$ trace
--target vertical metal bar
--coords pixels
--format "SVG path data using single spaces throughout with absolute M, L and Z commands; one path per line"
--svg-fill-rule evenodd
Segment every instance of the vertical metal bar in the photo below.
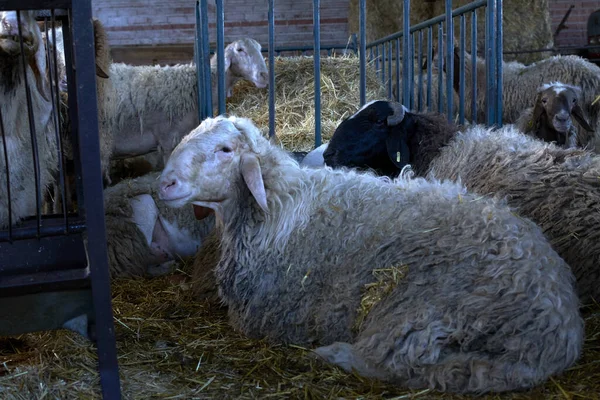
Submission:
M 477 85 L 477 39 L 477 10 L 473 10 L 472 14 L 471 23 L 471 70 L 472 102 L 472 122 L 477 124 L 477 92 L 478 94 Z
M 269 137 L 273 137 L 275 134 L 275 72 L 274 68 L 275 62 L 275 49 L 274 26 L 274 0 L 269 0 L 268 5 L 268 23 L 269 27 L 268 38 L 268 47 L 269 77 Z
M 60 93 L 58 71 L 58 56 L 57 51 L 55 10 L 52 8 L 51 13 L 52 37 L 53 49 L 52 53 L 54 57 L 50 57 L 50 53 L 49 46 L 47 46 L 48 63 L 50 68 L 50 73 L 55 85 L 50 85 L 51 91 L 52 105 L 55 132 L 55 136 L 57 141 L 57 154 L 58 158 L 59 182 L 60 194 L 62 202 L 61 206 L 65 233 L 68 231 L 68 227 L 66 195 L 63 156 L 61 135 L 60 134 L 59 116 L 60 110 Z M 44 20 L 46 34 L 46 38 L 50 37 L 47 24 L 47 17 Z M 59 194 L 54 193 L 55 197 Z M 53 87 L 55 92 L 52 92 Z M 63 44 L 64 47 L 64 39 Z
M 487 122 L 488 126 L 494 125 L 496 121 L 496 109 L 494 105 L 495 98 L 495 69 L 494 58 L 496 54 L 495 52 L 494 27 L 494 14 L 495 0 L 488 0 L 486 11 L 486 47 L 485 51 L 486 57 L 486 100 Z
M 73 21 L 73 36 L 76 64 L 76 77 L 77 124 L 79 128 L 79 153 L 86 156 L 81 158 L 81 171 L 86 209 L 87 249 L 92 281 L 91 287 L 95 317 L 95 328 L 99 369 L 103 398 L 119 400 L 121 398 L 111 298 L 103 199 L 102 172 L 100 166 L 100 151 L 98 131 L 97 98 L 94 59 L 94 39 L 91 1 L 72 1 Z
M 417 59 L 419 71 L 418 78 L 418 93 L 417 110 L 421 111 L 423 103 L 423 84 L 422 61 L 422 50 L 423 34 L 423 30 L 418 30 L 418 54 Z
M 410 103 L 409 108 L 412 109 L 415 107 L 414 84 L 415 81 L 414 76 L 414 72 L 415 56 L 414 58 L 415 42 L 414 35 L 409 33 L 410 40 L 409 41 L 409 52 L 410 56 L 409 69 L 409 83 Z
M 31 93 L 27 77 L 28 76 L 27 69 L 28 63 L 25 57 L 24 45 L 23 40 L 20 40 L 21 59 L 23 68 L 24 77 L 23 81 L 25 85 L 27 105 L 28 119 L 32 144 L 32 151 L 34 167 L 34 179 L 36 195 L 37 236 L 39 237 L 41 233 L 41 191 L 40 172 L 39 157 L 37 141 L 37 134 L 35 126 L 35 121 L 33 113 Z M 21 12 L 17 10 L 17 14 L 18 32 L 20 37 L 23 37 L 22 33 Z M 40 134 L 44 135 L 45 131 Z
M 444 52 L 443 45 L 443 26 L 440 22 L 438 29 L 438 49 L 437 47 L 438 53 L 438 112 L 441 113 L 443 112 L 443 79 L 442 75 L 443 69 L 443 56 Z
M 360 106 L 362 107 L 366 102 L 366 0 L 359 0 L 359 18 L 360 50 L 359 54 L 360 70 Z
M 428 29 L 428 38 L 427 61 L 427 110 L 431 112 L 432 82 L 432 69 L 433 47 L 433 28 L 431 25 Z
M 410 0 L 403 0 L 403 103 L 406 107 L 410 107 L 410 103 L 411 97 L 409 79 L 410 70 L 409 69 L 409 62 L 413 62 L 409 58 L 410 36 Z
M 315 90 L 314 94 L 315 110 L 315 147 L 319 147 L 321 144 L 321 109 L 320 66 L 320 0 L 313 0 L 313 17 L 314 51 L 314 70 Z
M 459 123 L 464 125 L 465 119 L 465 103 L 464 105 L 465 97 L 465 63 L 466 37 L 465 33 L 466 27 L 466 19 L 465 14 L 460 14 L 460 55 L 459 78 Z
M 381 67 L 382 65 L 381 71 L 381 75 L 382 85 L 385 89 L 386 85 L 386 43 L 381 44 Z
M 0 109 L 0 132 L 2 141 L 3 153 L 5 162 L 6 182 L 6 192 L 8 203 L 8 233 L 9 241 L 12 241 L 12 208 L 10 180 L 10 171 L 9 164 L 7 147 L 6 138 L 3 121 L 1 106 Z
M 381 72 L 379 66 L 379 46 L 377 45 L 374 50 L 375 63 L 376 75 L 378 77 L 380 77 Z
M 203 67 L 202 65 L 204 84 L 204 98 L 206 103 L 204 104 L 205 110 L 205 118 L 214 116 L 212 90 L 213 86 L 211 73 L 210 58 L 209 22 L 208 21 L 208 7 L 207 0 L 200 0 L 201 28 L 201 41 L 203 61 L 202 59 Z
M 223 0 L 216 0 L 217 24 L 216 23 L 217 41 L 217 48 L 216 52 L 217 56 L 218 82 L 218 114 L 221 115 L 226 112 L 225 73 L 225 61 L 224 54 L 225 50 L 224 35 L 224 17 Z
M 453 67 L 454 45 L 454 25 L 452 13 L 452 0 L 445 0 L 446 22 L 446 80 L 447 114 L 449 122 L 453 120 L 453 95 L 454 91 L 453 86 L 454 69 Z
M 497 79 L 496 86 L 497 99 L 496 97 L 497 106 L 496 123 L 501 128 L 503 124 L 503 80 L 503 6 L 502 0 L 496 0 L 496 14 L 497 18 L 496 23 L 496 75 Z
M 393 47 L 393 42 L 389 40 L 388 45 L 388 99 L 393 99 L 393 90 L 392 86 L 393 78 L 392 69 Z
M 396 54 L 396 89 L 395 98 L 397 102 L 401 102 L 400 87 L 400 65 L 401 59 L 400 44 L 400 40 L 399 38 L 395 40 Z
M 195 20 L 196 18 L 195 35 L 194 60 L 196 65 L 197 91 L 198 121 L 201 122 L 207 117 L 204 105 L 206 103 L 204 83 L 203 58 L 203 47 L 201 44 L 204 39 L 201 34 L 202 24 L 200 17 L 200 2 L 197 0 L 195 7 Z

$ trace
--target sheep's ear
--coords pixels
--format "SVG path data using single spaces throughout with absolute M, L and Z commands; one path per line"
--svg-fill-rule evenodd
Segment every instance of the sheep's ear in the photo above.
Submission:
M 406 137 L 406 133 L 403 128 L 397 127 L 393 128 L 386 139 L 386 147 L 388 155 L 390 159 L 394 164 L 397 168 L 401 169 L 410 162 L 410 153 L 407 142 Z
M 572 115 L 575 119 L 581 126 L 584 129 L 589 132 L 594 132 L 594 129 L 590 126 L 588 122 L 585 118 L 583 114 L 583 110 L 581 108 L 579 104 L 576 104 L 572 110 Z
M 241 170 L 244 181 L 255 199 L 262 210 L 268 213 L 268 208 L 266 194 L 259 161 L 257 155 L 246 153 L 241 156 Z
M 96 62 L 96 74 L 98 77 L 105 78 L 105 79 L 109 78 L 109 76 Z
M 532 114 L 532 119 L 529 124 L 531 128 L 535 127 L 544 113 L 544 108 L 541 103 L 539 96 L 536 100 L 534 108 Z

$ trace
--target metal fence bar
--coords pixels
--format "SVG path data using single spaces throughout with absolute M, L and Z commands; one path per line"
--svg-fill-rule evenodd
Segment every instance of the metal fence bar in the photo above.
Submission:
M 449 122 L 453 120 L 453 98 L 454 90 L 453 86 L 454 72 L 453 64 L 454 50 L 454 25 L 452 13 L 452 0 L 445 0 L 446 20 L 446 90 L 447 114 Z
M 396 52 L 396 91 L 395 98 L 397 102 L 401 102 L 400 87 L 400 65 L 401 59 L 400 44 L 400 40 L 399 38 L 394 40 L 395 44 Z
M 216 26 L 217 46 L 217 57 L 218 79 L 217 77 L 218 85 L 218 114 L 221 115 L 226 112 L 225 73 L 225 64 L 224 51 L 225 47 L 224 38 L 224 17 L 223 0 L 216 0 L 216 6 L 217 22 Z
M 202 49 L 201 53 L 202 57 L 202 67 L 204 83 L 203 85 L 205 94 L 204 97 L 205 103 L 204 105 L 205 109 L 204 113 L 205 117 L 213 117 L 213 110 L 212 85 L 210 62 L 209 41 L 208 7 L 207 0 L 200 0 L 201 27 Z
M 413 61 L 408 58 L 410 43 L 410 36 L 408 33 L 410 25 L 410 0 L 404 0 L 403 7 L 403 32 L 407 33 L 403 35 L 403 99 L 402 103 L 407 107 L 410 107 L 410 102 L 411 96 L 409 82 L 409 61 Z
M 409 64 L 409 85 L 410 103 L 409 108 L 412 109 L 415 107 L 414 84 L 415 80 L 414 78 L 415 50 L 415 41 L 414 34 L 409 34 Z
M 472 95 L 472 121 L 477 122 L 477 58 L 477 11 L 473 9 L 471 19 L 471 63 Z
M 360 41 L 359 61 L 360 65 L 360 108 L 366 103 L 366 0 L 359 0 L 359 19 Z
M 393 51 L 392 42 L 389 42 L 388 47 L 388 95 L 388 99 L 392 99 L 393 97 L 393 89 L 392 85 L 393 81 L 392 66 Z
M 32 105 L 31 89 L 30 89 L 27 77 L 28 76 L 27 69 L 28 62 L 25 58 L 24 41 L 20 39 L 21 62 L 22 60 L 23 71 L 25 79 L 23 79 L 25 88 L 27 103 L 27 109 L 28 119 L 32 144 L 32 152 L 34 167 L 34 177 L 36 196 L 37 234 L 39 238 L 41 234 L 41 190 L 40 173 L 39 156 L 37 140 L 37 134 L 35 126 L 35 119 L 33 114 Z M 16 10 L 17 18 L 18 32 L 20 37 L 23 37 L 22 33 L 21 10 Z M 40 134 L 45 134 L 45 131 Z
M 381 44 L 381 77 L 382 85 L 385 89 L 386 85 L 386 81 L 385 83 L 386 75 L 386 43 Z
M 198 118 L 199 122 L 203 121 L 207 117 L 205 108 L 206 100 L 204 83 L 203 58 L 203 39 L 201 35 L 200 3 L 198 0 L 197 0 L 195 7 L 195 15 L 196 23 L 194 49 L 194 59 L 196 66 L 197 88 L 197 96 Z
M 87 249 L 92 281 L 91 288 L 96 322 L 95 327 L 99 371 L 104 399 L 121 399 L 111 299 L 103 199 L 103 191 L 98 130 L 97 95 L 94 61 L 94 38 L 91 1 L 79 1 L 72 2 L 73 20 L 73 39 L 77 63 L 75 72 L 76 76 L 77 124 L 79 128 L 79 153 L 86 156 L 81 158 L 81 171 L 84 197 L 87 205 L 85 214 L 87 229 Z
M 7 229 L 8 233 L 8 240 L 12 242 L 12 206 L 11 195 L 10 176 L 10 172 L 7 147 L 6 138 L 1 108 L 0 109 L 0 136 L 2 140 L 3 148 L 3 154 L 5 162 L 6 182 L 6 188 L 8 215 L 8 225 Z
M 423 75 L 421 66 L 422 60 L 422 52 L 423 32 L 421 29 L 418 33 L 418 54 L 417 58 L 419 67 L 418 84 L 418 95 L 417 110 L 421 111 L 423 104 Z
M 443 46 L 443 25 L 440 21 L 438 29 L 438 49 L 437 47 L 438 55 L 438 112 L 441 113 L 443 112 L 443 80 L 441 74 L 443 70 L 443 53 L 444 55 Z
M 499 127 L 502 127 L 503 113 L 503 25 L 502 21 L 503 15 L 503 5 L 502 0 L 496 0 L 496 58 L 496 91 L 497 99 L 496 97 L 497 107 L 496 122 Z
M 269 26 L 268 39 L 269 87 L 269 137 L 273 137 L 275 134 L 275 72 L 274 68 L 275 62 L 275 58 L 274 19 L 274 0 L 268 0 L 268 22 Z
M 463 13 L 460 17 L 460 55 L 459 78 L 459 123 L 464 125 L 465 119 L 465 62 L 466 40 L 465 29 L 466 31 L 466 18 Z
M 495 73 L 495 66 L 494 62 L 495 50 L 494 10 L 495 4 L 495 0 L 488 0 L 488 5 L 486 11 L 486 41 L 485 55 L 486 65 L 486 102 L 487 122 L 488 126 L 494 125 L 496 121 L 495 92 L 495 85 L 494 81 Z
M 313 0 L 313 24 L 314 46 L 314 53 L 313 57 L 314 65 L 314 72 L 315 90 L 314 94 L 315 114 L 315 147 L 319 147 L 321 144 L 321 107 L 320 64 L 320 0 Z
M 430 112 L 431 109 L 432 85 L 433 48 L 433 27 L 431 26 L 427 28 L 428 30 L 428 38 L 427 61 L 427 104 L 427 108 Z
M 376 75 L 379 79 L 380 75 L 379 60 L 379 46 L 376 46 L 374 50 L 375 67 L 376 71 Z

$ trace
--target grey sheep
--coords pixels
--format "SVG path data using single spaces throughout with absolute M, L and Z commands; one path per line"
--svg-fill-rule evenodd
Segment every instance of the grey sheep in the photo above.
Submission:
M 567 85 L 560 82 L 551 82 L 543 85 L 538 89 L 537 95 L 533 106 L 523 111 L 515 123 L 515 125 L 520 131 L 547 142 L 555 142 L 560 146 L 568 148 L 577 147 L 585 147 L 585 143 L 589 143 L 588 132 L 594 132 L 587 121 L 580 104 L 581 95 L 581 88 L 571 85 Z M 573 123 L 573 119 L 579 124 L 580 129 Z
M 192 207 L 177 209 L 168 208 L 157 198 L 156 185 L 159 173 L 151 173 L 138 178 L 125 180 L 104 190 L 104 200 L 109 266 L 112 278 L 123 277 L 140 277 L 164 274 L 170 272 L 172 266 L 178 259 L 194 256 L 204 240 L 214 227 L 214 215 L 205 215 L 202 221 L 196 221 Z
M 371 169 L 382 175 L 395 176 L 407 165 L 419 176 L 459 180 L 472 192 L 506 198 L 510 206 L 539 225 L 558 253 L 571 267 L 577 279 L 579 296 L 582 302 L 600 301 L 600 249 L 599 244 L 600 234 L 600 155 L 581 149 L 564 149 L 524 134 L 510 124 L 496 131 L 480 125 L 461 130 L 443 115 L 408 112 L 399 102 L 378 101 L 342 122 L 335 131 L 324 155 L 325 164 L 334 168 L 345 167 Z
M 221 298 L 228 307 L 230 323 L 251 338 L 267 338 L 270 342 L 320 346 L 315 351 L 319 356 L 349 371 L 353 368 L 363 376 L 381 378 L 411 388 L 428 387 L 451 392 L 494 392 L 529 388 L 566 369 L 579 357 L 583 339 L 583 322 L 580 316 L 572 271 L 553 249 L 535 224 L 515 216 L 503 202 L 467 193 L 460 184 L 400 176 L 395 182 L 364 172 L 303 168 L 281 149 L 269 143 L 249 119 L 222 116 L 207 119 L 175 148 L 161 176 L 159 194 L 168 207 L 181 207 L 191 204 L 214 209 L 221 233 L 221 258 L 215 272 Z

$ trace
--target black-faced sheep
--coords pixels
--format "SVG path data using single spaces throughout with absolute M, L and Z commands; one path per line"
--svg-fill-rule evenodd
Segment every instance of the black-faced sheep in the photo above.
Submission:
M 112 278 L 123 277 L 138 277 L 158 275 L 170 272 L 173 264 L 180 259 L 194 256 L 214 226 L 214 214 L 195 215 L 192 207 L 176 209 L 167 207 L 157 197 L 156 189 L 159 173 L 152 173 L 142 177 L 123 181 L 104 190 L 104 198 L 109 266 Z
M 162 157 L 164 163 L 173 149 L 185 135 L 198 125 L 197 79 L 196 66 L 192 64 L 169 66 L 133 66 L 120 63 L 111 64 L 110 73 L 116 92 L 116 103 L 118 107 L 118 117 L 113 127 L 113 134 L 115 139 L 114 158 L 123 158 L 142 155 L 158 149 Z M 225 71 L 226 91 L 230 96 L 232 85 L 238 80 L 245 78 L 261 89 L 268 85 L 268 70 L 258 42 L 247 37 L 230 43 L 225 50 Z M 217 80 L 216 57 L 212 57 L 211 64 L 213 99 L 214 106 L 217 100 Z
M 564 84 L 560 82 L 553 82 L 540 86 L 533 106 L 523 111 L 515 124 L 518 129 L 524 132 L 547 142 L 556 142 L 557 145 L 568 148 L 573 147 L 584 147 L 590 140 L 587 136 L 587 132 L 594 132 L 587 121 L 580 104 L 581 91 L 579 87 Z M 578 130 L 573 122 L 572 117 L 582 129 Z
M 11 205 L 11 216 L 13 225 L 25 217 L 36 215 L 36 186 L 32 136 L 30 130 L 26 89 L 26 82 L 31 96 L 33 118 L 39 161 L 40 200 L 43 200 L 45 191 L 53 182 L 53 175 L 58 165 L 57 136 L 54 128 L 50 88 L 46 73 L 46 54 L 40 30 L 35 20 L 35 14 L 31 11 L 22 11 L 20 15 L 22 38 L 19 34 L 17 15 L 16 11 L 0 11 L 0 122 L 2 131 L 0 133 L 0 228 L 9 224 L 9 200 Z M 10 182 L 10 201 L 7 190 L 6 156 L 7 156 Z M 21 40 L 23 45 L 24 55 L 21 51 Z
M 396 176 L 408 163 L 419 176 L 433 176 L 439 179 L 460 179 L 468 190 L 486 195 L 491 194 L 507 198 L 509 204 L 523 216 L 531 219 L 540 226 L 558 253 L 572 267 L 578 282 L 578 291 L 582 301 L 600 300 L 600 288 L 596 282 L 600 279 L 600 179 L 600 157 L 591 152 L 580 149 L 564 149 L 523 134 L 512 125 L 496 130 L 475 126 L 460 132 L 457 126 L 448 122 L 444 115 L 411 113 L 398 103 L 378 101 L 342 123 L 335 132 L 325 154 L 325 163 L 332 167 L 355 167 L 376 169 L 385 161 L 382 174 Z
M 349 371 L 353 369 L 366 376 L 381 378 L 409 387 L 430 387 L 452 392 L 504 391 L 531 387 L 564 370 L 577 359 L 582 345 L 583 323 L 579 313 L 572 272 L 551 247 L 536 224 L 516 216 L 502 202 L 469 194 L 459 184 L 401 177 L 394 182 L 365 173 L 303 168 L 281 149 L 270 144 L 247 118 L 221 117 L 207 119 L 181 141 L 172 154 L 161 176 L 159 194 L 168 206 L 179 207 L 193 204 L 214 209 L 221 232 L 221 258 L 215 272 L 220 296 L 228 308 L 231 325 L 253 338 L 267 337 L 271 342 L 321 346 L 315 353 Z

